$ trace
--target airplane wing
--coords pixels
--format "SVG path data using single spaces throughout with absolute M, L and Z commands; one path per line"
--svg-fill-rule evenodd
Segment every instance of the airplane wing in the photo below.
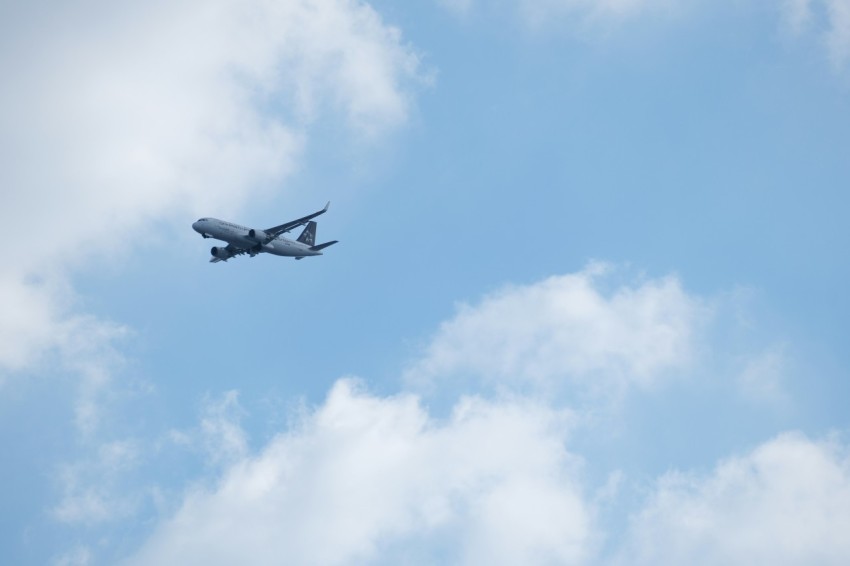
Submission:
M 291 231 L 293 229 L 306 224 L 312 219 L 326 212 L 330 204 L 329 200 L 325 207 L 321 210 L 298 219 L 265 230 L 267 237 L 264 243 L 268 243 L 281 234 Z

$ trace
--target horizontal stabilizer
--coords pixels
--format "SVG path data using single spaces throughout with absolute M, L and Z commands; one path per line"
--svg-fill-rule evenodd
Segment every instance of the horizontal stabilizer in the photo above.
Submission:
M 331 241 L 314 246 L 310 247 L 311 252 L 312 251 L 319 251 L 332 245 L 339 242 L 337 241 L 339 240 L 335 240 Z

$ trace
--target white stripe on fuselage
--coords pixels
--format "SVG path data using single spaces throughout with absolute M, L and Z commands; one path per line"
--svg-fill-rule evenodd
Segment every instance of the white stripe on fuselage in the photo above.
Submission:
M 194 229 L 200 233 L 228 243 L 238 248 L 249 250 L 256 246 L 258 242 L 248 237 L 249 228 L 213 218 L 201 219 L 193 225 Z M 311 250 L 309 245 L 279 236 L 263 246 L 260 252 L 269 253 L 275 255 L 293 257 L 323 255 L 318 251 Z

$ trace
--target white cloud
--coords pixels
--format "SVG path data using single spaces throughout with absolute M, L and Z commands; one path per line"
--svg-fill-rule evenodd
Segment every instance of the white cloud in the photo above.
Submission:
M 604 293 L 605 277 L 613 269 L 599 264 L 593 264 L 579 273 L 552 277 L 527 286 L 509 286 L 486 297 L 477 305 L 461 305 L 452 319 L 442 324 L 420 360 L 416 361 L 406 374 L 411 383 L 428 383 L 438 379 L 470 376 L 495 383 L 510 384 L 530 383 L 546 388 L 567 382 L 607 389 L 631 384 L 650 386 L 673 370 L 686 368 L 695 358 L 699 333 L 709 314 L 709 309 L 700 299 L 686 294 L 676 277 L 639 281 L 631 286 L 623 285 L 611 293 Z
M 191 490 L 174 516 L 163 523 L 129 563 L 278 564 L 283 556 L 291 564 L 335 564 L 372 561 L 519 564 L 582 562 L 592 548 L 592 511 L 584 500 L 580 483 L 580 462 L 563 447 L 570 416 L 526 401 L 487 402 L 473 397 L 460 401 L 446 423 L 430 417 L 412 395 L 379 398 L 363 392 L 349 379 L 336 383 L 325 402 L 297 428 L 272 440 L 258 456 L 235 463 L 215 487 Z
M 144 228 L 153 219 L 185 218 L 226 206 L 232 211 L 252 197 L 266 195 L 294 170 L 312 121 L 327 112 L 342 116 L 356 134 L 370 138 L 404 123 L 410 110 L 409 84 L 417 78 L 417 56 L 369 5 L 358 0 L 212 1 L 187 0 L 122 3 L 96 1 L 21 3 L 3 6 L 0 41 L 0 184 L 5 192 L 0 222 L 13 238 L 0 267 L 0 372 L 7 374 L 32 367 L 47 352 L 74 338 L 77 353 L 99 351 L 121 332 L 114 324 L 79 315 L 67 276 L 94 253 L 127 252 L 128 236 Z M 102 343 L 80 348 L 81 321 Z
M 709 476 L 671 472 L 661 479 L 646 508 L 634 518 L 627 545 L 619 560 L 626 564 L 775 564 L 779 565 L 824 564 L 847 564 L 850 559 L 850 464 L 847 447 L 836 441 L 816 443 L 797 433 L 787 433 L 767 442 L 745 456 L 731 458 L 720 463 Z

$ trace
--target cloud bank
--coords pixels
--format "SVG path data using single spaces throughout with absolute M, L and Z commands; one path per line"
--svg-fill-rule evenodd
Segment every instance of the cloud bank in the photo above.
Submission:
M 340 380 L 322 405 L 306 415 L 298 427 L 273 439 L 258 455 L 235 462 L 213 486 L 193 488 L 127 564 L 176 563 L 229 564 L 239 560 L 257 564 L 278 564 L 282 556 L 291 564 L 395 564 L 400 563 L 519 564 L 747 564 L 767 562 L 781 564 L 844 564 L 850 555 L 846 534 L 850 520 L 850 446 L 838 440 L 813 441 L 798 433 L 785 433 L 760 445 L 745 455 L 724 459 L 708 474 L 675 470 L 660 477 L 633 517 L 622 538 L 612 538 L 598 516 L 606 501 L 587 487 L 582 458 L 569 450 L 572 414 L 523 399 L 488 401 L 481 398 L 461 398 L 447 420 L 431 417 L 414 395 L 379 397 L 366 393 L 353 380 Z
M 850 557 L 845 534 L 850 526 L 850 446 L 838 436 L 816 441 L 796 432 L 785 433 L 754 446 L 750 451 L 709 464 L 708 471 L 673 469 L 626 493 L 636 478 L 624 477 L 615 460 L 606 477 L 588 477 L 589 462 L 577 447 L 592 444 L 599 431 L 583 425 L 583 409 L 567 407 L 557 396 L 523 395 L 515 376 L 546 379 L 559 377 L 558 366 L 578 375 L 635 375 L 638 383 L 660 384 L 668 368 L 690 363 L 706 300 L 686 293 L 676 278 L 642 279 L 604 293 L 601 266 L 594 265 L 578 273 L 550 278 L 531 285 L 505 288 L 472 306 L 465 306 L 437 332 L 418 367 L 439 384 L 459 367 L 486 375 L 503 387 L 494 396 L 462 396 L 454 400 L 448 417 L 436 417 L 416 394 L 373 395 L 354 379 L 338 380 L 325 401 L 252 455 L 237 424 L 241 414 L 232 391 L 204 417 L 201 429 L 237 447 L 220 476 L 195 483 L 127 563 L 277 564 L 283 557 L 292 564 L 492 563 L 497 564 L 844 564 Z M 589 358 L 572 359 L 580 348 L 592 353 Z M 613 515 L 625 527 L 619 531 L 609 522 Z M 552 346 L 538 347 L 552 336 Z
M 477 398 L 461 399 L 446 422 L 433 419 L 412 394 L 380 398 L 362 391 L 354 380 L 341 380 L 334 386 L 324 404 L 307 416 L 297 428 L 273 439 L 256 457 L 246 457 L 232 466 L 215 486 L 192 489 L 172 518 L 163 523 L 129 564 L 231 563 L 279 564 L 282 557 L 290 564 L 340 564 L 379 561 L 388 563 L 444 561 L 467 564 L 574 563 L 583 561 L 592 543 L 592 513 L 581 486 L 581 461 L 566 451 L 564 444 L 570 415 L 528 402 L 492 402 Z

